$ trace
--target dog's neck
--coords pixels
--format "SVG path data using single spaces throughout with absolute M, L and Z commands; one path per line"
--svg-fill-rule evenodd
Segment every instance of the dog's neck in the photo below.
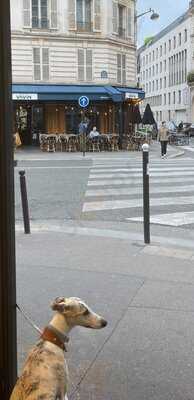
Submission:
M 51 325 L 60 332 L 65 335 L 69 333 L 72 328 L 72 327 L 68 325 L 65 316 L 62 314 L 57 312 L 54 316 L 50 322 L 50 326 Z

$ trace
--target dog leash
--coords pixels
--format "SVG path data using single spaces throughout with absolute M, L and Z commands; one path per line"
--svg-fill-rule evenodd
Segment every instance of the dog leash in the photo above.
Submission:
M 16 302 L 16 307 L 20 312 L 26 320 L 38 333 L 42 335 L 43 332 L 42 331 L 33 321 L 21 307 L 22 306 L 19 306 Z

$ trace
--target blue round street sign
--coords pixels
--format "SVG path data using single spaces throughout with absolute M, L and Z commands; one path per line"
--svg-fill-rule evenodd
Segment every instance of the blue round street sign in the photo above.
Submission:
M 84 108 L 85 106 L 86 108 L 89 104 L 89 98 L 86 96 L 81 96 L 78 100 L 79 105 Z

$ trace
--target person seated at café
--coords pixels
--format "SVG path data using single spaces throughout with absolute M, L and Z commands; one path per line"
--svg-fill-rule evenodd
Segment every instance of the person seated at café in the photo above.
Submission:
M 92 139 L 100 136 L 100 133 L 98 132 L 96 127 L 94 126 L 92 130 L 91 130 L 89 134 L 89 138 L 91 138 Z

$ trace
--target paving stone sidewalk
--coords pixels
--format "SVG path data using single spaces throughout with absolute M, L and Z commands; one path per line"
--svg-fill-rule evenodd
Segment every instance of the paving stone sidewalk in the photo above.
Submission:
M 21 230 L 17 230 L 17 291 L 18 301 L 39 326 L 44 326 L 52 315 L 49 305 L 52 299 L 60 295 L 67 296 L 80 296 L 109 321 L 108 327 L 100 331 L 92 331 L 77 327 L 72 333 L 67 355 L 70 372 L 69 399 L 113 400 L 190 400 L 194 398 L 193 376 L 194 372 L 194 271 L 193 250 L 157 243 L 147 246 L 140 241 L 108 236 L 90 235 L 89 230 L 83 235 L 80 230 L 68 231 L 51 229 L 32 229 L 32 235 L 24 235 Z M 18 314 L 18 341 L 19 365 L 21 366 L 27 351 L 37 339 L 37 335 Z M 73 388 L 87 372 L 75 396 L 71 397 Z

